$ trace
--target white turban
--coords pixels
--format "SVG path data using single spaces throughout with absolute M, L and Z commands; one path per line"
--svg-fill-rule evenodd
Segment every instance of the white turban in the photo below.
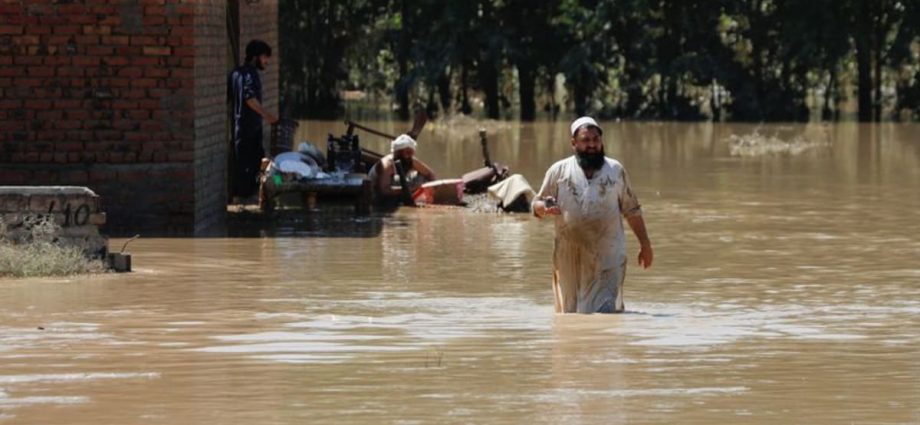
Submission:
M 395 152 L 399 150 L 407 148 L 412 148 L 414 151 L 417 147 L 417 142 L 410 136 L 406 134 L 402 134 L 391 142 L 391 153 Z
M 583 116 L 573 121 L 570 127 L 571 136 L 575 136 L 577 130 L 583 126 L 596 127 L 602 136 L 603 131 L 596 121 L 592 118 L 587 116 Z

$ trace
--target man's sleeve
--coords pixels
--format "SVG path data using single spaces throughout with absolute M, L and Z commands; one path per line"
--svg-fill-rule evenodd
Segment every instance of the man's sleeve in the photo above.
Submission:
M 622 186 L 621 192 L 619 195 L 619 205 L 621 213 L 624 217 L 637 216 L 641 216 L 642 213 L 640 204 L 637 197 L 631 187 L 631 182 L 624 167 L 621 172 Z
M 554 165 L 547 170 L 539 192 L 532 202 L 531 208 L 533 209 L 533 202 L 534 202 L 548 196 L 557 197 L 558 187 L 557 188 L 558 174 L 558 166 Z
M 251 72 L 247 72 L 243 74 L 243 85 L 242 83 L 243 100 L 245 101 L 256 97 L 256 90 L 255 85 L 254 78 Z

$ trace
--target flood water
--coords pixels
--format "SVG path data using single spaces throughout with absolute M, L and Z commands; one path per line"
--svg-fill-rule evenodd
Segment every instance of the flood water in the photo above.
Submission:
M 567 423 L 917 424 L 920 414 L 920 125 L 746 125 L 605 123 L 606 151 L 625 164 L 641 202 L 655 251 L 655 265 L 647 271 L 635 266 L 636 240 L 629 234 L 630 267 L 626 282 L 626 315 L 553 315 L 550 282 L 553 225 L 524 215 L 473 214 L 462 210 L 410 209 L 362 218 L 323 218 L 317 212 L 268 230 L 228 232 L 266 237 L 187 239 L 140 239 L 130 245 L 135 273 L 58 279 L 0 280 L 0 423 L 37 424 Z M 570 153 L 565 122 L 527 125 L 487 123 L 492 158 L 522 174 L 537 188 L 548 165 Z M 455 177 L 482 164 L 476 123 L 460 121 L 425 127 L 418 154 L 444 177 Z M 326 133 L 345 131 L 339 122 L 304 122 L 297 137 L 325 143 Z M 362 134 L 364 146 L 385 151 L 387 141 Z M 370 123 L 393 133 L 409 126 L 403 123 Z

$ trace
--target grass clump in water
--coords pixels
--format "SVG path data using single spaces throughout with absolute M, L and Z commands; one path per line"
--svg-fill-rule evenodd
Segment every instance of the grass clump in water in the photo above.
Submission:
M 106 270 L 104 263 L 97 259 L 88 258 L 80 247 L 59 244 L 58 239 L 61 229 L 50 216 L 28 216 L 23 220 L 22 227 L 24 231 L 13 237 L 6 224 L 0 217 L 0 277 L 25 277 L 62 276 L 86 273 L 98 273 Z

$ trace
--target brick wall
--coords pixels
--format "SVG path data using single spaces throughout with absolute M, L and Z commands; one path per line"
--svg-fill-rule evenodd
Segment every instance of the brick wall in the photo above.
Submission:
M 226 2 L 209 0 L 0 0 L 0 184 L 85 185 L 100 194 L 109 217 L 105 230 L 114 234 L 141 232 L 184 234 L 203 229 L 223 217 L 226 194 L 226 125 L 225 86 L 227 55 Z M 250 5 L 242 2 L 241 32 L 258 34 L 276 46 L 277 1 L 264 1 Z M 277 101 L 277 63 L 264 81 L 268 103 Z
M 227 150 L 229 146 L 226 94 L 227 69 L 232 59 L 228 57 L 228 43 L 226 21 L 226 0 L 198 0 L 196 7 L 195 37 L 194 44 L 196 53 L 194 70 L 195 84 L 195 97 L 194 101 L 195 117 L 195 149 L 194 166 L 196 183 L 195 190 L 195 218 L 196 230 L 201 231 L 218 225 L 225 214 L 227 201 Z

